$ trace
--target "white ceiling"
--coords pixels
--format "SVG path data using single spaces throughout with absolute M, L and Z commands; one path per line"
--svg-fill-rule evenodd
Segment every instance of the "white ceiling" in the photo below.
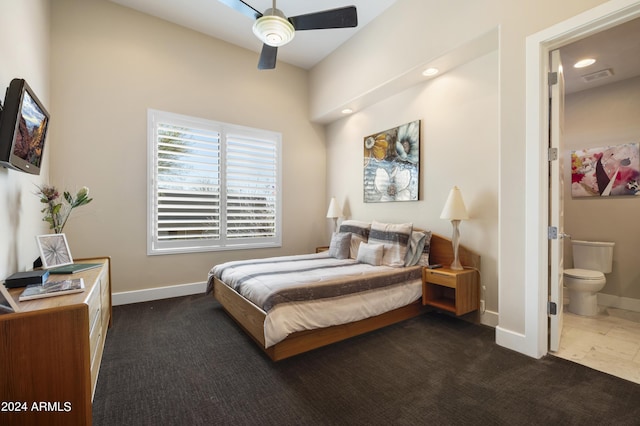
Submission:
M 216 0 L 111 0 L 113 2 L 200 32 L 256 52 L 256 65 L 262 44 L 254 35 L 252 31 L 253 20 L 232 9 Z M 278 61 L 286 62 L 307 69 L 311 68 L 347 40 L 368 23 L 398 0 L 325 0 L 321 1 L 303 0 L 278 0 L 277 7 L 287 16 L 293 16 L 353 5 L 357 8 L 359 25 L 355 28 L 297 31 L 292 42 L 278 49 Z M 245 3 L 262 12 L 272 7 L 272 0 L 245 0 Z
M 566 86 L 566 94 L 589 89 L 634 77 L 640 75 L 640 19 L 636 19 L 598 33 L 560 48 Z M 592 81 L 588 83 L 583 81 L 583 76 L 601 71 L 609 68 L 613 75 L 603 79 Z M 572 65 L 579 60 L 588 57 L 596 59 L 596 63 L 588 67 L 576 70 Z
M 571 93 L 596 87 L 640 75 L 640 18 L 591 36 L 560 48 L 565 72 L 566 92 Z M 215 0 L 110 0 L 113 2 L 223 40 L 256 52 L 256 65 L 262 45 L 252 32 L 253 20 Z M 277 7 L 287 16 L 292 16 L 352 5 L 357 7 L 359 24 L 356 28 L 298 31 L 293 41 L 278 49 L 278 62 L 285 62 L 307 69 L 311 68 L 398 0 L 325 0 L 321 1 L 303 0 L 278 0 Z M 614 75 L 604 79 L 585 83 L 582 79 L 583 75 L 599 71 L 610 68 Z M 248 4 L 260 12 L 272 7 L 272 0 L 245 0 Z M 594 57 L 597 61 L 595 65 L 579 70 L 573 68 L 573 63 L 585 57 Z

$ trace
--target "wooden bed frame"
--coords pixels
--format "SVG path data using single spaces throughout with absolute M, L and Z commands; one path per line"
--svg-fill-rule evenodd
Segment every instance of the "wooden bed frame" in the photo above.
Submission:
M 274 362 L 333 343 L 378 329 L 416 316 L 424 312 L 421 300 L 408 305 L 377 316 L 346 324 L 292 333 L 284 340 L 268 348 L 265 348 L 264 330 L 265 312 L 254 304 L 241 296 L 215 278 L 213 295 L 220 303 L 225 311 L 234 319 Z M 430 259 L 431 264 L 439 263 L 446 266 L 453 262 L 453 251 L 451 240 L 433 233 L 431 240 Z M 460 245 L 459 250 L 459 258 L 462 264 L 468 267 L 479 269 L 480 265 L 480 256 Z

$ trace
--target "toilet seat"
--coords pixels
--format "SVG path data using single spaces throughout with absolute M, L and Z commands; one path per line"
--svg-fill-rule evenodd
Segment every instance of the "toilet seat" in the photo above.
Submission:
M 582 269 L 566 269 L 563 273 L 565 276 L 577 279 L 586 280 L 601 280 L 605 278 L 604 273 L 598 271 Z

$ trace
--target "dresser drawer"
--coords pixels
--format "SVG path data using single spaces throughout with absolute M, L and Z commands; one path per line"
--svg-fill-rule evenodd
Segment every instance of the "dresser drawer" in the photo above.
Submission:
M 104 337 L 101 326 L 96 329 L 95 337 L 97 338 L 96 342 L 95 349 L 92 349 L 91 356 L 91 369 L 90 373 L 91 379 L 91 388 L 92 400 L 94 392 L 101 363 L 102 354 L 104 347 Z
M 100 290 L 96 285 L 91 290 L 91 294 L 88 300 L 87 299 L 88 306 L 89 316 L 88 314 L 89 322 L 89 330 L 92 330 L 100 312 L 101 307 Z
M 102 333 L 102 319 L 100 314 L 102 309 L 98 309 L 95 321 L 94 321 L 90 330 L 89 340 L 90 342 L 90 352 L 91 360 L 93 360 L 97 345 L 100 340 Z
M 101 291 L 102 319 L 103 325 L 103 329 L 107 329 L 109 325 L 110 321 L 111 309 L 111 289 L 108 274 L 106 270 L 105 273 L 100 277 Z

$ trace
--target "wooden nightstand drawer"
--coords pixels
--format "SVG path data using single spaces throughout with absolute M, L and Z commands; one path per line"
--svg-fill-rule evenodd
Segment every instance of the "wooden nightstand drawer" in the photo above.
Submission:
M 438 269 L 433 269 L 423 268 L 423 281 L 444 286 L 455 288 L 457 280 L 457 276 L 449 272 L 442 271 Z

